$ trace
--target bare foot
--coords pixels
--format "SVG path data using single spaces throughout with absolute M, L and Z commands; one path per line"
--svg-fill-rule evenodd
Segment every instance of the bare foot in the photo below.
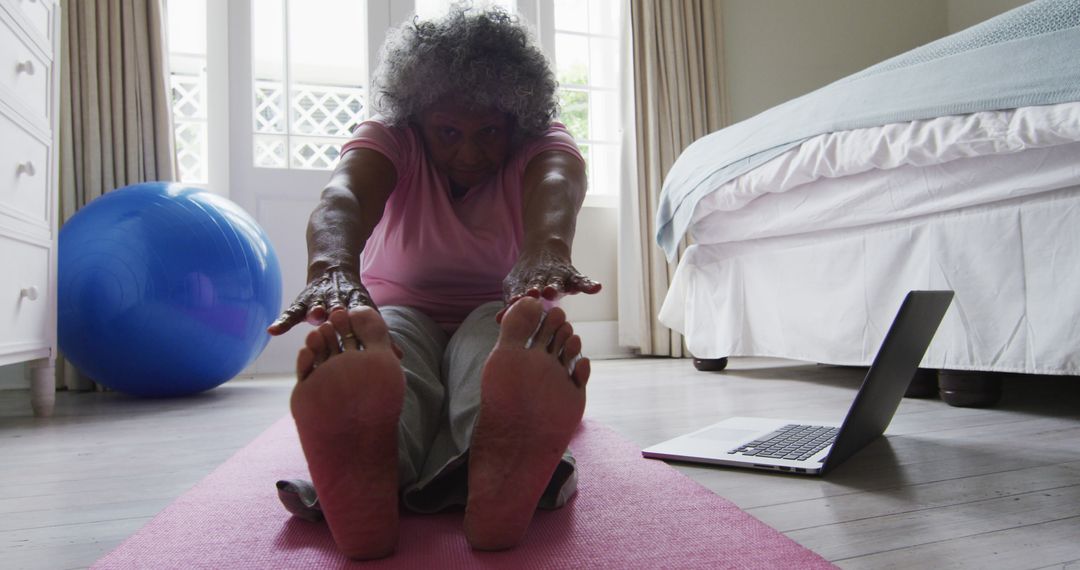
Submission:
M 581 340 L 573 332 L 562 309 L 554 308 L 545 317 L 540 300 L 524 297 L 509 308 L 502 322 L 499 340 L 488 359 L 483 372 L 480 409 L 469 452 L 469 491 L 465 520 L 465 532 L 471 547 L 483 550 L 498 550 L 512 547 L 522 539 L 543 493 L 581 419 L 585 404 L 585 387 L 590 371 L 589 361 L 581 357 Z
M 371 559 L 387 556 L 395 550 L 398 533 L 398 500 L 397 443 L 398 423 L 404 395 L 404 378 L 399 359 L 393 349 L 385 322 L 374 309 L 364 307 L 347 311 L 334 311 L 328 321 L 309 333 L 297 359 L 298 382 L 292 394 L 291 408 L 321 507 L 338 548 L 350 558 Z

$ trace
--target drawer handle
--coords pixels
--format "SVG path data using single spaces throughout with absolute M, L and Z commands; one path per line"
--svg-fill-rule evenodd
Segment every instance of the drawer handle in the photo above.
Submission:
M 34 286 L 30 286 L 21 289 L 20 294 L 20 298 L 25 298 L 31 301 L 36 301 L 39 295 L 38 289 Z
M 34 75 L 35 71 L 35 68 L 31 60 L 27 60 L 24 62 L 20 62 L 16 64 L 16 74 L 21 73 L 25 73 L 28 75 Z
M 33 163 L 30 161 L 18 164 L 16 170 L 16 177 L 22 174 L 25 174 L 32 177 L 36 174 L 36 170 Z

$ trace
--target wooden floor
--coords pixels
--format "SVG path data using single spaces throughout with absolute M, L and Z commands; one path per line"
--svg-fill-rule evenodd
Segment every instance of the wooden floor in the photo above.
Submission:
M 843 568 L 1080 568 L 1080 379 L 1019 377 L 1006 380 L 1004 402 L 990 410 L 952 408 L 937 400 L 904 400 L 886 435 L 824 478 L 680 465 L 676 468 Z M 25 392 L 0 392 L 0 568 L 56 569 L 88 567 L 287 411 L 290 378 L 234 381 L 196 398 L 147 402 L 115 394 L 58 394 L 57 416 L 46 420 L 31 418 Z M 595 362 L 586 416 L 604 422 L 644 447 L 735 414 L 834 420 L 844 416 L 864 371 L 769 359 L 733 359 L 727 372 L 697 373 L 688 360 L 637 359 Z

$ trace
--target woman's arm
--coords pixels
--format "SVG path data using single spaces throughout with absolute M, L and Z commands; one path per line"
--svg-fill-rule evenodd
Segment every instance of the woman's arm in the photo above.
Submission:
M 396 172 L 391 161 L 379 152 L 369 149 L 355 149 L 344 154 L 322 193 L 319 203 L 310 216 L 307 231 L 308 259 L 308 284 L 295 301 L 267 330 L 272 335 L 282 334 L 301 321 L 322 323 L 334 308 L 350 308 L 361 305 L 375 306 L 359 278 L 359 256 L 368 238 L 383 215 L 385 205 L 396 183 Z
M 576 227 L 576 220 L 587 190 L 585 168 L 581 160 L 569 153 L 551 150 L 539 154 L 530 161 L 524 173 L 523 219 L 524 231 L 524 242 L 518 261 L 504 281 L 504 293 L 508 306 L 525 295 L 554 299 L 566 294 L 582 293 L 593 294 L 600 291 L 601 285 L 578 272 L 571 263 L 571 250 Z

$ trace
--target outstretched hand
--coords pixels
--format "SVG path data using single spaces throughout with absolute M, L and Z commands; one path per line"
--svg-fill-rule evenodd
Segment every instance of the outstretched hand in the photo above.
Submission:
M 603 288 L 601 284 L 582 274 L 570 263 L 569 259 L 549 251 L 542 250 L 535 252 L 523 252 L 518 261 L 504 280 L 504 298 L 506 305 L 496 316 L 496 320 L 500 322 L 507 309 L 518 300 L 526 296 L 549 300 L 555 300 L 566 295 L 579 293 L 590 294 L 598 293 Z
M 284 311 L 275 322 L 268 327 L 267 332 L 274 336 L 285 333 L 298 323 L 305 321 L 315 325 L 325 322 L 332 311 L 355 308 L 364 305 L 376 307 L 368 291 L 362 284 L 358 275 L 335 266 L 329 268 L 321 275 L 311 280 L 289 308 Z

